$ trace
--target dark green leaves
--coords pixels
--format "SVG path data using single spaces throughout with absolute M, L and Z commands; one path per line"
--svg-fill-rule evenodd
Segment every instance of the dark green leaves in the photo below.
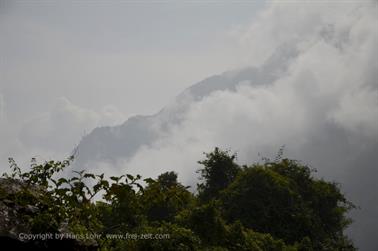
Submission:
M 96 239 L 93 247 L 100 250 L 266 250 L 298 251 L 303 250 L 354 250 L 353 245 L 343 233 L 350 222 L 346 215 L 353 206 L 342 194 L 337 184 L 312 177 L 312 170 L 296 161 L 282 158 L 282 150 L 274 161 L 267 160 L 262 164 L 240 167 L 235 162 L 236 158 L 235 154 L 215 148 L 213 152 L 205 154 L 206 158 L 199 162 L 203 167 L 199 170 L 201 182 L 198 186 L 198 193 L 194 193 L 179 182 L 177 172 L 166 172 L 153 179 L 129 174 L 107 177 L 103 174 L 94 174 L 84 170 L 74 171 L 67 177 L 60 172 L 71 164 L 72 157 L 62 161 L 50 161 L 40 164 L 33 158 L 28 172 L 23 172 L 12 158 L 9 159 L 11 174 L 3 174 L 4 179 L 0 179 L 0 202 L 3 208 L 9 207 L 8 215 L 14 214 L 22 227 L 33 233 L 58 232 L 65 228 L 66 232 L 78 234 L 102 234 L 100 239 Z M 106 233 L 168 234 L 169 238 L 151 241 L 146 239 L 105 239 Z M 79 249 L 86 250 L 82 245 Z M 13 186 L 18 189 L 8 189 Z

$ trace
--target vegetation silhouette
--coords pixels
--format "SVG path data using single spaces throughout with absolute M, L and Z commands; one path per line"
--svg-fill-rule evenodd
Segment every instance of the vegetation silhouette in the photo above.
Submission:
M 196 193 L 192 192 L 179 182 L 176 172 L 165 172 L 155 179 L 127 174 L 106 178 L 104 174 L 95 174 L 84 171 L 74 171 L 70 177 L 64 177 L 62 171 L 71 164 L 73 157 L 60 161 L 49 161 L 38 165 L 33 158 L 29 171 L 23 172 L 11 157 L 9 160 L 11 170 L 0 179 L 0 234 L 3 242 L 12 243 L 19 248 L 42 250 L 52 249 L 59 250 L 238 250 L 298 250 L 356 250 L 352 243 L 343 232 L 351 222 L 346 213 L 354 207 L 342 193 L 338 184 L 315 178 L 312 174 L 313 170 L 297 161 L 282 157 L 282 148 L 274 161 L 265 158 L 263 163 L 241 166 L 236 163 L 236 154 L 216 148 L 211 153 L 205 153 L 205 158 L 198 162 L 203 166 L 198 171 L 200 177 Z M 43 233 L 57 234 L 62 239 L 20 238 L 22 233 L 32 236 Z

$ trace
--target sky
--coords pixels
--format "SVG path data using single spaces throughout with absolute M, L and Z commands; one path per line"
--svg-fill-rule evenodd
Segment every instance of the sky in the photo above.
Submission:
M 0 53 L 1 57 L 0 80 L 0 106 L 1 130 L 8 143 L 0 152 L 3 161 L 10 156 L 21 159 L 30 158 L 32 154 L 42 154 L 47 157 L 61 156 L 59 152 L 67 153 L 83 136 L 97 126 L 118 124 L 135 114 L 154 114 L 179 93 L 192 84 L 214 74 L 238 67 L 246 63 L 246 55 L 239 49 L 244 46 L 235 37 L 235 32 L 252 21 L 256 12 L 264 6 L 264 1 L 245 2 L 241 1 L 103 1 L 12 1 L 0 0 Z M 61 138 L 57 135 L 48 139 L 39 136 L 45 133 L 52 135 L 62 130 L 70 130 L 67 137 Z M 56 149 L 42 149 L 41 145 L 47 140 L 59 142 Z M 68 111 L 77 111 L 78 116 Z
M 378 194 L 370 191 L 377 191 L 378 111 L 378 6 L 376 0 L 366 1 L 204 1 L 4 1 L 0 1 L 0 142 L 0 156 L 1 170 L 5 169 L 7 157 L 12 156 L 22 162 L 36 156 L 42 159 L 61 158 L 69 153 L 82 137 L 98 126 L 116 126 L 135 114 L 154 114 L 167 105 L 167 111 L 175 111 L 179 102 L 187 102 L 179 123 L 172 123 L 167 130 L 161 130 L 159 116 L 154 126 L 160 137 L 149 145 L 141 147 L 131 158 L 120 160 L 120 165 L 106 169 L 110 172 L 135 172 L 147 176 L 154 176 L 173 167 L 182 181 L 191 182 L 195 179 L 196 162 L 203 152 L 217 146 L 237 151 L 240 164 L 250 163 L 263 156 L 272 157 L 283 144 L 286 154 L 318 169 L 321 177 L 342 182 L 343 188 L 362 209 L 355 214 L 357 222 L 354 226 L 353 237 L 364 250 L 377 250 L 375 236 L 378 217 Z M 231 70 L 226 74 L 237 75 L 240 68 L 251 66 L 261 69 L 273 53 L 290 48 L 281 58 L 273 58 L 273 63 L 284 64 L 283 70 L 274 72 L 275 79 L 267 85 L 240 83 L 234 91 L 225 90 L 214 92 L 198 101 L 174 100 L 184 89 L 207 77 Z
M 283 144 L 289 156 L 303 161 L 318 169 L 321 176 L 344 182 L 354 176 L 362 175 L 361 179 L 378 176 L 376 167 L 370 174 L 365 170 L 369 164 L 358 166 L 357 161 L 365 155 L 368 163 L 374 163 L 374 155 L 368 152 L 377 151 L 378 135 L 378 54 L 377 50 L 378 38 L 377 1 L 344 1 L 340 4 L 334 1 L 305 2 L 301 4 L 285 1 L 277 1 L 263 8 L 249 24 L 232 32 L 242 45 L 245 55 L 253 55 L 247 63 L 263 71 L 263 75 L 268 75 L 263 66 L 272 54 L 290 48 L 289 53 L 282 53 L 283 59 L 272 58 L 286 67 L 275 73 L 275 80 L 266 85 L 240 83 L 234 91 L 226 90 L 214 92 L 198 101 L 182 99 L 174 102 L 167 107 L 167 111 L 176 109 L 183 103 L 187 103 L 186 108 L 179 110 L 182 120 L 178 123 L 170 123 L 170 127 L 166 132 L 165 127 L 160 128 L 159 123 L 163 124 L 167 116 L 158 117 L 154 123 L 158 135 L 163 135 L 151 144 L 141 147 L 132 158 L 128 158 L 120 164 L 119 169 L 129 172 L 141 173 L 145 176 L 155 175 L 173 168 L 181 174 L 182 180 L 192 185 L 195 180 L 196 162 L 203 151 L 208 151 L 217 146 L 237 151 L 241 164 L 254 162 L 263 156 L 272 157 Z M 238 75 L 238 70 L 228 74 Z

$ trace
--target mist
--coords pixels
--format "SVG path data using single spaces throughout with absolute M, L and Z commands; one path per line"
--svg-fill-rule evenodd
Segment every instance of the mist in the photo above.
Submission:
M 276 54 L 288 47 L 296 53 L 286 55 L 284 70 L 275 72 L 275 80 L 268 84 L 242 82 L 237 84 L 235 90 L 225 90 L 215 91 L 199 100 L 188 98 L 189 103 L 184 110 L 180 112 L 181 121 L 167 129 L 157 132 L 163 136 L 149 145 L 142 146 L 131 158 L 118 162 L 123 172 L 139 173 L 145 176 L 156 176 L 164 171 L 172 170 L 177 171 L 182 182 L 194 187 L 197 180 L 196 171 L 199 167 L 195 162 L 203 158 L 202 151 L 210 151 L 216 146 L 236 152 L 239 164 L 249 164 L 260 161 L 262 157 L 274 158 L 280 147 L 284 146 L 284 156 L 297 159 L 318 170 L 318 176 L 339 182 L 342 188 L 354 203 L 361 208 L 352 213 L 356 222 L 351 228 L 353 238 L 362 250 L 373 250 L 378 248 L 373 236 L 378 224 L 377 196 L 376 192 L 378 188 L 374 180 L 377 176 L 378 110 L 377 17 L 376 3 L 364 5 L 346 5 L 340 8 L 332 8 L 332 4 L 328 5 L 307 3 L 295 8 L 278 3 L 273 4 L 258 17 L 254 24 L 243 33 L 243 39 L 252 40 L 250 54 L 256 51 Z M 262 55 L 257 54 L 265 64 L 268 59 Z M 222 76 L 238 74 L 237 69 Z M 254 61 L 257 68 L 264 64 Z
M 203 158 L 203 153 L 218 147 L 236 152 L 238 164 L 252 164 L 266 157 L 273 159 L 283 145 L 285 157 L 296 159 L 318 170 L 316 176 L 338 182 L 348 198 L 359 207 L 350 214 L 355 221 L 349 229 L 350 235 L 361 250 L 378 250 L 375 235 L 378 226 L 377 165 L 378 139 L 378 16 L 377 1 L 351 1 L 339 3 L 332 1 L 286 3 L 273 1 L 255 7 L 250 17 L 242 11 L 237 23 L 218 26 L 214 24 L 201 28 L 201 36 L 195 40 L 194 46 L 180 40 L 168 39 L 173 31 L 185 32 L 186 28 L 194 34 L 200 23 L 190 24 L 189 14 L 175 27 L 168 25 L 176 16 L 165 19 L 156 26 L 167 38 L 149 47 L 147 42 L 155 38 L 147 36 L 148 28 L 135 40 L 122 36 L 121 21 L 116 18 L 106 25 L 117 28 L 106 34 L 109 39 L 83 49 L 85 42 L 90 38 L 97 42 L 96 32 L 85 33 L 80 45 L 66 42 L 64 35 L 58 35 L 40 21 L 25 25 L 25 21 L 6 14 L 3 19 L 26 32 L 16 33 L 3 24 L 0 28 L 12 35 L 13 40 L 8 38 L 4 43 L 15 51 L 19 47 L 11 41 L 27 41 L 27 26 L 38 32 L 48 49 L 39 57 L 26 53 L 28 60 L 35 63 L 26 64 L 16 52 L 4 66 L 0 90 L 0 138 L 5 143 L 0 146 L 0 156 L 3 163 L 8 156 L 15 156 L 23 162 L 38 155 L 41 160 L 68 156 L 78 144 L 78 154 L 75 167 L 109 175 L 117 175 L 126 173 L 139 174 L 145 177 L 155 177 L 165 171 L 177 171 L 181 182 L 196 189 L 198 161 Z M 150 10 L 146 12 L 156 16 L 172 12 L 165 4 L 157 13 Z M 123 134 L 128 130 L 137 140 L 124 142 Z M 80 32 L 66 26 L 61 30 L 73 32 L 68 37 L 76 37 Z M 227 10 L 222 8 L 215 16 L 217 21 Z M 212 15 L 205 11 L 200 20 L 211 19 Z M 35 42 L 29 51 L 45 46 Z M 50 66 L 53 57 L 59 58 L 57 65 Z M 144 28 L 150 19 L 139 25 Z M 128 25 L 128 32 L 137 29 Z M 150 114 L 140 117 L 133 114 Z M 218 73 L 210 79 L 201 80 Z M 110 36 L 116 42 L 110 43 Z M 109 46 L 105 51 L 103 43 Z M 78 23 L 86 22 L 78 18 Z

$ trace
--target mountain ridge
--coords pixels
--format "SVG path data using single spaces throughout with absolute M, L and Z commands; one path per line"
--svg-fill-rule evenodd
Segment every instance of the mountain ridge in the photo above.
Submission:
M 85 166 L 90 161 L 106 161 L 112 163 L 119 158 L 127 159 L 131 157 L 143 146 L 148 146 L 162 136 L 160 132 L 167 132 L 171 125 L 180 123 L 183 119 L 180 115 L 184 113 L 192 103 L 199 101 L 217 91 L 235 91 L 237 86 L 243 83 L 249 85 L 267 85 L 273 83 L 281 73 L 285 71 L 290 61 L 298 55 L 297 49 L 293 46 L 288 44 L 284 44 L 276 49 L 274 53 L 269 57 L 261 67 L 246 67 L 241 69 L 224 72 L 221 74 L 211 76 L 187 88 L 176 97 L 174 101 L 163 108 L 155 114 L 149 115 L 136 115 L 131 117 L 120 125 L 112 126 L 98 127 L 93 130 L 82 138 L 77 147 L 77 158 L 75 161 L 75 166 Z

